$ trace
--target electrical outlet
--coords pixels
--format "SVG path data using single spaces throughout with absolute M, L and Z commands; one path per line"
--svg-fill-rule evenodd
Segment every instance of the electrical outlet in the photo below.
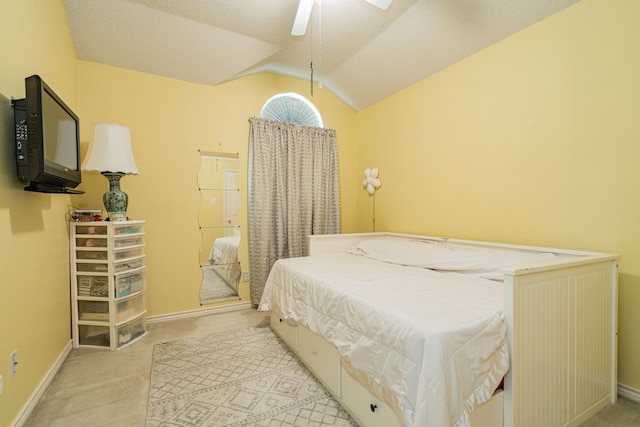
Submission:
M 10 358 L 9 365 L 10 363 L 10 377 L 14 377 L 17 374 L 18 370 L 18 350 L 16 349 L 11 353 Z
M 2 394 L 3 390 L 2 375 L 0 375 L 0 394 Z
M 249 282 L 250 280 L 250 272 L 243 272 L 243 281 L 245 282 Z

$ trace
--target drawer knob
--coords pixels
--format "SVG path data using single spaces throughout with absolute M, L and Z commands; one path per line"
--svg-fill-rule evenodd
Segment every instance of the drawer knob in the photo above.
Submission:
M 370 405 L 370 410 L 373 412 L 375 412 L 377 408 L 377 405 L 372 403 Z
M 314 356 L 316 356 L 318 352 L 317 349 L 316 350 L 315 348 L 311 350 L 311 354 Z

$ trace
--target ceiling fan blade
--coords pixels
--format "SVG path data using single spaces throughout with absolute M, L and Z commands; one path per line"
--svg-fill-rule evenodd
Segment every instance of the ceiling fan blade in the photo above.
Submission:
M 389 6 L 392 1 L 393 0 L 366 0 L 366 1 L 375 6 L 383 10 L 386 10 Z
M 293 26 L 291 34 L 294 36 L 303 36 L 306 32 L 311 13 L 313 8 L 314 0 L 300 0 L 299 6 L 297 12 Z

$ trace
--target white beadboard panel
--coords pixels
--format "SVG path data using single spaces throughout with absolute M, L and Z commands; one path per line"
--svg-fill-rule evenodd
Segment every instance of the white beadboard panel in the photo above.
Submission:
M 514 381 L 530 385 L 513 395 L 514 406 L 521 409 L 516 412 L 515 425 L 544 425 L 553 426 L 566 424 L 568 417 L 565 401 L 569 393 L 568 355 L 574 350 L 570 339 L 569 304 L 569 284 L 566 279 L 553 281 L 542 279 L 519 287 L 518 306 L 514 308 L 515 315 L 514 322 L 514 338 L 512 358 Z M 539 407 L 545 407 L 547 411 L 538 411 Z
M 615 400 L 614 385 L 616 380 L 615 349 L 610 352 L 595 351 L 594 349 L 611 348 L 616 339 L 615 301 L 616 293 L 615 279 L 610 262 L 604 262 L 593 265 L 576 267 L 568 276 L 555 278 L 545 273 L 514 277 L 513 297 L 512 370 L 512 381 L 528 385 L 514 389 L 512 404 L 514 411 L 514 425 L 543 425 L 547 426 L 577 425 L 609 402 Z
M 610 270 L 592 272 L 577 276 L 573 285 L 576 301 L 575 305 L 576 309 L 574 315 L 576 324 L 575 333 L 575 343 L 576 349 L 574 361 L 574 376 L 572 385 L 577 392 L 575 402 L 575 416 L 588 410 L 595 404 L 608 397 L 612 378 L 611 373 L 612 353 L 593 351 L 594 348 L 605 348 L 610 345 L 611 336 L 612 300 Z

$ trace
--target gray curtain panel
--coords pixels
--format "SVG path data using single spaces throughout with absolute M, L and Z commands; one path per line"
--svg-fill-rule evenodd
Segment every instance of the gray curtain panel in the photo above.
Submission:
M 265 283 L 272 266 L 278 259 L 307 255 L 308 235 L 317 234 L 335 234 L 340 232 L 340 208 L 338 154 L 335 130 L 275 121 L 252 117 L 250 121 L 249 156 L 249 256 L 251 279 L 251 296 L 253 305 L 258 305 L 264 289 Z

